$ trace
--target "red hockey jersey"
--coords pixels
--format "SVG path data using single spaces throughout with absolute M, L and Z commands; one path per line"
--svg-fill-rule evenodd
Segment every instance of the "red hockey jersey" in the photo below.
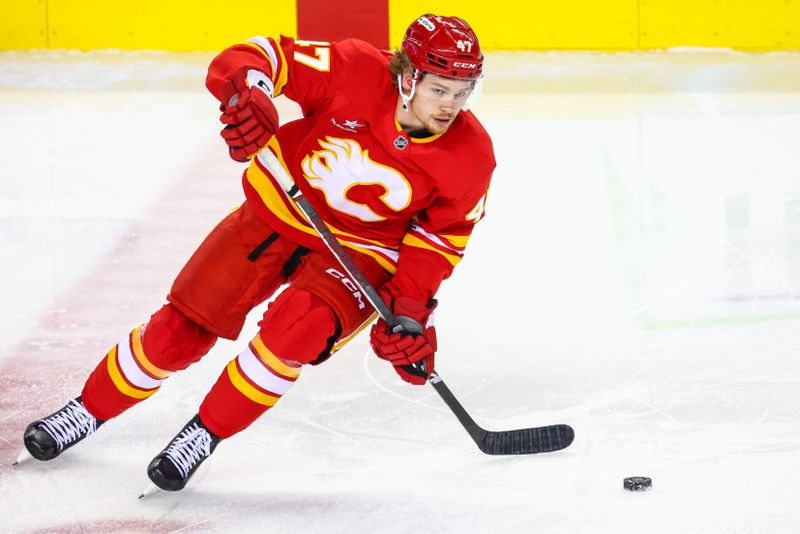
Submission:
M 327 43 L 257 37 L 223 51 L 210 65 L 206 86 L 218 98 L 235 71 L 244 66 L 262 71 L 271 79 L 273 96 L 283 94 L 301 106 L 304 118 L 282 125 L 266 149 L 273 151 L 293 176 L 298 186 L 345 247 L 369 256 L 394 275 L 393 281 L 404 294 L 426 303 L 462 257 L 473 226 L 483 217 L 487 191 L 495 162 L 490 137 L 471 112 L 461 111 L 445 133 L 422 139 L 409 138 L 395 119 L 398 94 L 388 69 L 388 57 L 367 43 L 356 40 Z M 320 250 L 325 246 L 256 156 L 244 174 L 243 185 L 249 202 L 264 221 L 279 232 L 308 248 Z

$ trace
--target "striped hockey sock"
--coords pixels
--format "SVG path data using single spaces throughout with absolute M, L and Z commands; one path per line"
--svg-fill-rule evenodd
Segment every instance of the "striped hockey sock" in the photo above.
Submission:
M 160 388 L 161 384 L 171 373 L 154 365 L 146 355 L 142 346 L 142 326 L 133 329 L 127 338 L 113 347 L 92 373 L 85 384 L 82 394 L 83 401 L 90 413 L 102 420 L 107 420 L 118 415 L 132 406 L 151 396 Z
M 299 364 L 292 364 L 280 359 L 265 346 L 258 334 L 245 350 L 230 362 L 202 403 L 199 413 L 202 421 L 219 437 L 226 438 L 244 429 L 275 404 L 291 387 L 299 376 L 302 368 Z

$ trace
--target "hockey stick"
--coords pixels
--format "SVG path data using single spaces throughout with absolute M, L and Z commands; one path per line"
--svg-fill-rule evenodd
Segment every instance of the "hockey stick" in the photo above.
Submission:
M 437 373 L 433 370 L 428 377 L 428 381 L 455 415 L 482 452 L 493 455 L 533 454 L 560 450 L 569 446 L 574 438 L 574 431 L 569 425 L 561 424 L 504 431 L 491 431 L 481 428 L 470 416 Z M 257 158 L 271 173 L 285 192 L 297 206 L 353 281 L 393 332 L 420 332 L 419 325 L 405 322 L 402 317 L 396 317 L 380 297 L 375 289 L 355 264 L 350 255 L 343 247 L 298 187 L 289 173 L 268 147 L 259 153 Z M 424 366 L 414 366 L 414 372 L 426 374 Z

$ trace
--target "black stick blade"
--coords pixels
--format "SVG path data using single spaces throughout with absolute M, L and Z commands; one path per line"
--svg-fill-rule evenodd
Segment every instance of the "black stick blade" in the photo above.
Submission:
M 569 446 L 574 441 L 574 430 L 569 425 L 563 424 L 506 431 L 487 431 L 479 447 L 482 452 L 492 455 L 505 455 L 534 454 L 550 452 L 561 450 Z

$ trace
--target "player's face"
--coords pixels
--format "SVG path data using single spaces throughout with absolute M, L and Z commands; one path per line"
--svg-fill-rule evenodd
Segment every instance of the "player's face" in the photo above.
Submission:
M 416 85 L 415 95 L 410 104 L 407 118 L 414 122 L 411 126 L 423 127 L 432 133 L 437 134 L 442 133 L 448 129 L 470 95 L 474 85 L 472 81 L 446 78 L 431 74 L 426 74 Z

